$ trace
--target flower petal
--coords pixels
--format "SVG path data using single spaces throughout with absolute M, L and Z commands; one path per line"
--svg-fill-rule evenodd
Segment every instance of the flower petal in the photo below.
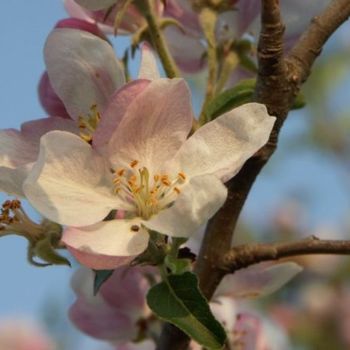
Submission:
M 140 68 L 138 76 L 139 79 L 146 79 L 153 80 L 158 79 L 160 78 L 160 74 L 157 65 L 157 63 L 155 55 L 150 46 L 146 43 L 144 43 L 141 48 L 141 59 Z
M 84 298 L 80 297 L 71 307 L 69 311 L 69 316 L 74 325 L 80 329 L 83 332 L 95 338 L 117 342 L 118 341 L 128 341 L 136 336 L 136 328 L 134 323 L 129 316 L 122 313 L 117 309 L 113 308 L 106 304 L 100 303 L 98 305 L 92 304 L 85 300 Z
M 41 138 L 40 150 L 38 159 L 24 184 L 24 191 L 28 199 L 37 210 L 46 217 L 60 224 L 82 226 L 93 224 L 103 219 L 118 202 L 117 197 L 113 195 L 109 170 L 104 160 L 92 149 L 90 145 L 75 135 L 64 131 L 54 131 L 48 133 Z
M 57 94 L 63 102 L 69 114 L 74 120 L 80 116 L 84 116 L 90 113 L 91 106 L 96 104 L 99 111 L 103 111 L 110 97 L 114 91 L 124 83 L 124 75 L 122 67 L 116 58 L 113 49 L 106 41 L 99 38 L 92 34 L 75 29 L 65 28 L 54 29 L 49 36 L 45 46 L 45 59 L 51 84 Z
M 130 263 L 133 259 L 147 248 L 149 237 L 148 232 L 140 226 L 140 220 L 112 220 L 103 222 L 90 226 L 81 228 L 69 227 L 64 231 L 62 240 L 70 251 L 80 263 L 90 268 L 97 269 L 112 269 Z
M 54 90 L 50 82 L 47 72 L 45 71 L 41 77 L 38 87 L 38 93 L 40 102 L 45 111 L 51 116 L 59 116 L 63 118 L 70 118 L 70 117 L 63 103 Z
M 226 275 L 220 284 L 215 294 L 215 297 L 222 296 L 230 296 L 234 298 L 245 298 L 269 295 L 270 294 L 275 292 L 287 283 L 294 277 L 304 269 L 301 266 L 293 262 L 284 262 L 286 263 L 273 264 L 273 265 L 264 263 L 256 264 L 244 269 L 240 270 L 233 274 Z
M 44 118 L 30 121 L 26 122 L 21 125 L 21 132 L 24 137 L 34 142 L 39 147 L 40 142 L 40 138 L 47 133 L 51 131 L 56 130 L 66 131 L 75 134 L 79 134 L 79 129 L 76 122 L 72 120 L 64 118 L 58 117 L 51 118 Z M 35 161 L 37 157 L 35 154 Z
M 175 162 L 179 162 L 181 169 L 189 176 L 196 176 L 204 174 L 214 174 L 219 177 L 225 182 L 234 176 L 240 169 L 247 159 L 248 159 L 266 143 L 271 132 L 275 119 L 268 114 L 265 106 L 257 103 L 250 103 L 241 106 L 221 116 L 197 130 L 182 146 L 175 158 Z
M 192 178 L 186 186 L 184 186 L 181 193 L 171 207 L 163 210 L 158 214 L 154 216 L 148 221 L 144 221 L 144 225 L 148 228 L 167 235 L 177 237 L 188 237 L 196 232 L 199 227 L 213 216 L 217 210 L 221 207 L 225 200 L 227 195 L 227 189 L 216 176 L 208 175 Z
M 29 164 L 15 168 L 11 168 L 0 166 L 0 191 L 12 195 L 19 197 L 25 197 L 22 187 L 25 180 L 31 168 L 32 164 L 33 163 L 29 163 Z
M 181 145 L 185 140 L 191 128 L 193 116 L 191 107 L 190 92 L 184 80 L 182 79 L 157 79 L 152 81 L 144 91 L 137 96 L 127 110 L 125 115 L 111 139 L 110 146 L 110 155 L 112 164 L 119 167 L 123 162 L 127 164 L 133 160 L 137 160 L 144 166 L 155 171 L 167 161 L 172 158 Z
M 165 36 L 169 46 L 170 51 L 180 69 L 187 73 L 191 74 L 196 73 L 202 70 L 206 65 L 205 57 L 206 49 L 201 40 L 197 37 L 191 36 L 186 33 L 182 33 L 181 30 L 173 26 L 169 26 L 164 30 Z
M 93 135 L 93 144 L 95 148 L 103 148 L 109 141 L 112 135 L 115 131 L 124 116 L 127 109 L 135 98 L 139 94 L 149 85 L 149 80 L 139 79 L 124 85 L 113 94 L 109 101 L 108 105 L 102 114 L 100 122 L 98 126 Z
M 118 0 L 75 0 L 76 3 L 85 8 L 91 10 L 98 10 L 105 9 L 115 4 Z

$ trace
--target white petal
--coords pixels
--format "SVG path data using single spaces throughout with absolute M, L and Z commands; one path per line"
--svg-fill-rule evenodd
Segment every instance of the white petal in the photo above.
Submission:
M 98 10 L 105 9 L 115 4 L 118 0 L 75 0 L 76 3 L 85 8 L 91 10 Z
M 28 138 L 24 137 L 22 133 L 17 130 L 13 129 L 6 129 L 4 130 L 0 130 L 0 166 L 11 168 L 15 168 L 22 165 L 35 161 L 37 156 L 38 150 L 38 143 Z
M 27 177 L 33 163 L 29 163 L 29 164 L 12 169 L 7 167 L 0 166 L 0 191 L 12 195 L 19 197 L 25 197 L 22 186 L 24 181 Z
M 188 237 L 195 233 L 198 228 L 205 222 L 210 219 L 223 204 L 227 195 L 227 188 L 214 176 L 208 175 L 196 177 L 191 179 L 189 183 L 182 188 L 182 192 L 178 197 L 175 202 L 170 208 L 162 210 L 159 214 L 155 215 L 148 221 L 144 221 L 144 225 L 148 228 L 170 236 L 179 237 Z
M 253 265 L 245 269 L 240 270 L 232 274 L 226 275 L 220 284 L 215 294 L 216 297 L 223 296 L 230 296 L 236 298 L 250 298 L 272 294 L 283 286 L 304 269 L 301 266 L 293 262 L 284 262 L 286 263 L 270 264 L 262 263 Z
M 175 158 L 175 162 L 179 163 L 182 170 L 189 176 L 196 176 L 204 174 L 214 174 L 219 177 L 225 182 L 231 178 L 239 171 L 243 164 L 267 142 L 276 118 L 269 116 L 264 105 L 256 103 L 250 103 L 241 106 L 221 116 L 197 130 L 182 146 Z
M 133 258 L 141 253 L 147 248 L 149 237 L 148 232 L 141 225 L 139 220 L 113 220 L 101 222 L 91 226 L 80 228 L 69 227 L 64 233 L 62 240 L 68 247 L 74 256 L 84 265 L 96 269 L 107 269 L 114 268 L 131 262 Z
M 171 160 L 174 155 L 186 139 L 191 128 L 193 117 L 189 88 L 183 79 L 157 79 L 152 81 L 142 92 L 137 95 L 127 110 L 114 134 L 112 135 L 109 147 L 110 151 L 111 163 L 117 167 L 124 166 L 123 162 L 128 164 L 133 160 L 138 160 L 141 166 L 145 166 L 151 171 L 156 171 L 163 166 L 165 162 Z
M 27 198 L 38 211 L 46 217 L 61 224 L 68 225 L 83 226 L 92 224 L 102 220 L 117 203 L 116 197 L 112 195 L 111 180 L 109 176 L 109 170 L 104 160 L 85 142 L 77 136 L 67 132 L 59 131 L 52 131 L 41 138 L 40 152 L 38 159 L 24 184 L 24 191 Z
M 56 29 L 49 35 L 45 47 L 45 60 L 51 84 L 57 94 L 63 102 L 68 112 L 74 120 L 81 116 L 89 115 L 91 106 L 95 104 L 100 112 L 104 110 L 109 98 L 114 91 L 124 83 L 124 75 L 122 67 L 116 58 L 113 49 L 110 44 L 94 35 L 80 30 L 67 28 Z
M 141 57 L 140 70 L 138 76 L 139 79 L 146 79 L 153 80 L 158 79 L 160 78 L 160 74 L 157 65 L 157 63 L 155 55 L 151 48 L 148 44 L 144 43 L 141 48 Z

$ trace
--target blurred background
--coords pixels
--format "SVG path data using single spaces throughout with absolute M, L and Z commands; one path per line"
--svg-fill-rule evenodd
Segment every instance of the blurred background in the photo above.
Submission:
M 327 45 L 303 90 L 307 103 L 305 108 L 292 112 L 283 129 L 278 150 L 255 184 L 242 215 L 239 229 L 235 237 L 235 242 L 260 241 L 279 241 L 316 235 L 321 238 L 338 239 L 349 238 L 350 234 L 350 62 L 350 23 L 346 23 Z M 256 301 L 256 306 L 283 326 L 291 338 L 291 349 L 306 350 L 350 349 L 350 260 L 346 257 L 330 257 L 311 256 L 297 259 L 306 270 L 279 292 L 269 297 Z M 46 37 L 57 21 L 67 16 L 60 0 L 39 0 L 33 1 L 14 0 L 4 2 L 0 40 L 2 51 L 0 62 L 1 77 L 0 84 L 1 128 L 18 128 L 22 122 L 46 116 L 37 99 L 37 85 L 44 68 L 42 52 Z M 103 349 L 103 344 L 92 340 L 75 330 L 66 316 L 67 310 L 74 299 L 69 284 L 73 269 L 58 266 L 39 268 L 29 265 L 26 260 L 26 241 L 18 237 L 11 236 L 0 239 L 0 323 L 8 319 L 33 321 L 48 332 L 57 344 L 57 349 Z M 188 79 L 194 91 L 194 103 L 198 112 L 203 76 Z M 128 43 L 128 38 L 120 38 L 114 44 L 120 57 Z M 40 217 L 29 207 L 28 211 L 35 219 Z M 130 68 L 135 75 L 138 59 Z

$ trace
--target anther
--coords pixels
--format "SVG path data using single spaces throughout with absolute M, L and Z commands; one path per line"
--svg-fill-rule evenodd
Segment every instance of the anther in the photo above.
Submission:
M 130 164 L 129 164 L 131 168 L 135 168 L 139 162 L 136 160 L 132 160 L 134 161 L 130 162 Z
M 132 225 L 130 229 L 132 230 L 130 231 L 137 232 L 140 230 L 140 227 L 137 225 Z

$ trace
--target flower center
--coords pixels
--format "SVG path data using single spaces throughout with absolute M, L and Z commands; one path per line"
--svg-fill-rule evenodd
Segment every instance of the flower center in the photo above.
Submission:
M 87 142 L 91 142 L 92 140 L 93 134 L 97 127 L 100 121 L 101 117 L 96 104 L 93 104 L 90 108 L 90 112 L 88 115 L 84 116 L 79 116 L 78 122 L 80 131 L 80 136 L 83 140 Z
M 114 171 L 115 176 L 113 181 L 114 185 L 114 193 L 121 199 L 134 207 L 137 215 L 147 220 L 153 215 L 157 213 L 161 210 L 169 206 L 175 201 L 177 196 L 181 193 L 180 187 L 185 183 L 186 176 L 183 172 L 179 172 L 176 176 L 170 176 L 167 174 L 157 174 L 151 175 L 149 171 L 146 167 L 138 167 L 139 161 L 135 160 L 129 163 L 129 167 Z

